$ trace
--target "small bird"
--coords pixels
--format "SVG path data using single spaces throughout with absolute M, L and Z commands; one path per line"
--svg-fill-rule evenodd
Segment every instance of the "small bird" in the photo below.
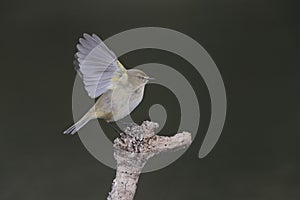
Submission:
M 116 56 L 104 43 L 97 35 L 93 34 L 91 35 L 84 33 L 83 38 L 79 38 L 79 42 L 76 47 L 78 51 L 75 55 L 75 60 L 74 62 L 77 72 L 83 81 L 85 89 L 91 98 L 95 98 L 99 97 L 93 107 L 76 123 L 66 130 L 65 129 L 64 134 L 74 134 L 87 123 L 91 120 L 98 118 L 103 119 L 108 123 L 120 120 L 130 114 L 141 102 L 143 98 L 144 90 L 145 86 L 151 78 L 142 71 L 137 69 L 126 70 L 122 63 L 118 60 Z

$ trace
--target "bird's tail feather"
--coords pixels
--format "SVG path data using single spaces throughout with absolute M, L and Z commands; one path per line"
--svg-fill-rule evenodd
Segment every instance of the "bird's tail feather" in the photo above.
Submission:
M 87 113 L 87 114 L 83 116 L 80 120 L 73 125 L 63 132 L 64 134 L 68 134 L 72 135 L 74 134 L 86 124 L 92 119 L 96 118 L 94 117 L 89 113 Z

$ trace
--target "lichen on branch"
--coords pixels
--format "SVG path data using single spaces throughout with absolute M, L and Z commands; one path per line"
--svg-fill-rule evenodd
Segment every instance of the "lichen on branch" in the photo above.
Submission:
M 166 136 L 159 136 L 155 134 L 155 129 L 157 129 L 159 125 L 157 123 L 149 121 L 145 121 L 140 125 L 132 124 L 126 127 L 123 133 L 120 134 L 120 137 L 115 139 L 114 144 L 114 156 L 117 162 L 117 166 L 116 177 L 113 182 L 111 191 L 108 196 L 107 200 L 133 200 L 136 189 L 138 180 L 143 168 L 149 159 L 154 156 L 162 152 L 170 150 L 175 150 L 187 147 L 192 143 L 191 134 L 187 132 L 178 133 L 175 135 L 170 137 Z

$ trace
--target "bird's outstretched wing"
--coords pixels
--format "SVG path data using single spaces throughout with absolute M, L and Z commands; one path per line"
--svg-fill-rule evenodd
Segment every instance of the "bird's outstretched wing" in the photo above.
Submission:
M 126 70 L 122 64 L 118 60 L 116 56 L 104 43 L 97 35 L 93 34 L 91 35 L 84 33 L 82 38 L 80 38 L 77 47 L 78 51 L 75 55 L 75 59 L 74 64 L 75 64 L 75 68 L 80 76 L 83 80 L 85 88 L 88 93 L 89 97 L 95 98 L 99 96 L 108 90 L 114 88 L 118 81 L 122 76 L 127 74 Z

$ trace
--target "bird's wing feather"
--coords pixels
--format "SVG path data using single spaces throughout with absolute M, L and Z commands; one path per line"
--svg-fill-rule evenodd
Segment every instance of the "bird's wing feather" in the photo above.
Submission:
M 79 75 L 83 80 L 85 88 L 88 93 L 89 97 L 95 98 L 99 96 L 108 90 L 114 88 L 120 78 L 127 72 L 123 65 L 119 62 L 116 56 L 104 43 L 98 36 L 94 34 L 90 35 L 85 33 L 81 39 L 80 37 L 77 47 L 78 51 L 75 55 L 75 62 L 74 60 L 75 68 Z

